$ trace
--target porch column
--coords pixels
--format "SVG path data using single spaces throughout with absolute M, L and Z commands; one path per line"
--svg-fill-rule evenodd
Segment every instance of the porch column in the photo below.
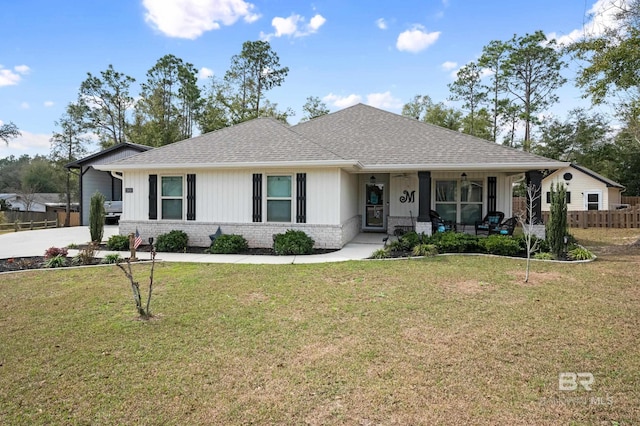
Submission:
M 424 233 L 430 236 L 432 229 L 430 216 L 431 202 L 431 175 L 430 171 L 419 171 L 418 173 L 419 187 L 418 214 L 416 227 L 416 231 L 420 233 Z
M 525 173 L 527 185 L 535 185 L 536 191 L 536 195 L 533 201 L 533 225 L 542 224 L 541 201 L 542 177 L 543 177 L 542 172 L 537 170 L 533 170 Z M 527 206 L 529 203 L 529 198 L 527 194 Z M 527 217 L 527 223 L 529 223 L 531 218 Z M 528 210 L 527 213 L 528 216 Z

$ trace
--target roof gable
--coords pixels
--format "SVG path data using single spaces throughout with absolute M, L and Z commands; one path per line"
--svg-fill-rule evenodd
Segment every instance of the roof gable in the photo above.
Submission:
M 105 149 L 65 165 L 65 168 L 81 168 L 82 166 L 95 164 L 108 163 L 114 160 L 114 155 L 120 152 L 125 155 L 134 155 L 138 153 L 148 151 L 154 147 L 126 142 L 123 143 L 117 144 Z

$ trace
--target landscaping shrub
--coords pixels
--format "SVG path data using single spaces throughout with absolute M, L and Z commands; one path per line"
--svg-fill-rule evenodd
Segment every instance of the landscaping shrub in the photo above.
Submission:
M 384 259 L 390 257 L 390 254 L 388 249 L 382 248 L 383 249 L 378 249 L 373 252 L 370 258 L 375 259 Z
M 94 243 L 89 243 L 84 249 L 80 250 L 78 254 L 72 259 L 73 264 L 78 265 L 87 265 L 92 264 L 95 258 L 95 254 L 98 246 Z
M 248 243 L 246 239 L 241 235 L 229 234 L 223 234 L 216 238 L 212 245 L 210 247 L 209 252 L 215 254 L 235 254 L 245 252 L 248 248 Z
M 519 241 L 508 236 L 498 235 L 491 235 L 478 241 L 486 253 L 504 256 L 516 256 L 521 250 Z
M 550 252 L 548 241 L 544 239 L 539 238 L 532 234 L 532 244 L 535 244 L 535 241 L 539 241 L 538 246 L 538 252 Z M 521 251 L 526 254 L 526 243 L 525 236 L 526 235 L 522 234 L 517 237 L 514 237 L 515 240 L 518 241 Z
M 438 254 L 438 250 L 435 244 L 418 244 L 413 247 L 412 252 L 413 256 L 424 256 L 428 257 L 435 256 Z
M 46 260 L 59 256 L 65 257 L 69 254 L 67 248 L 63 248 L 51 247 L 45 251 L 44 256 Z
M 55 255 L 47 260 L 44 265 L 47 268 L 53 268 L 62 267 L 66 266 L 67 261 L 66 257 L 65 257 L 61 255 Z
M 534 259 L 541 260 L 553 260 L 554 258 L 552 254 L 548 252 L 538 252 L 540 253 L 535 253 L 533 256 Z
M 273 246 L 274 250 L 277 255 L 296 255 L 311 254 L 313 251 L 314 240 L 308 236 L 305 232 L 297 230 L 288 230 L 282 234 L 278 234 L 274 236 L 274 242 Z
M 552 183 L 550 189 L 550 216 L 546 226 L 546 237 L 549 243 L 550 250 L 557 258 L 561 258 L 565 248 L 564 237 L 568 235 L 567 213 L 566 190 L 564 184 L 559 183 L 556 185 Z
M 104 205 L 105 199 L 104 195 L 97 191 L 92 196 L 90 200 L 89 219 L 89 226 L 91 241 L 100 243 L 102 240 L 104 231 L 105 213 Z
M 425 241 L 428 244 L 435 244 L 439 253 L 474 253 L 481 252 L 479 242 L 479 238 L 476 236 L 463 233 L 445 232 L 441 233 L 437 233 L 433 235 Z
M 186 233 L 180 230 L 173 230 L 168 233 L 159 235 L 156 241 L 156 250 L 160 252 L 185 252 L 187 247 L 188 241 L 188 237 Z
M 579 246 L 569 250 L 568 254 L 571 259 L 576 260 L 588 260 L 593 258 L 593 254 L 587 249 Z
M 117 251 L 125 251 L 129 250 L 129 237 L 125 235 L 112 235 L 108 240 L 106 245 L 108 250 Z
M 110 253 L 112 254 L 108 254 L 103 258 L 102 263 L 109 264 L 113 264 L 121 262 L 123 260 L 121 256 L 117 253 Z
M 410 251 L 417 245 L 423 243 L 424 234 L 419 234 L 414 231 L 410 231 L 399 237 L 399 241 L 403 250 Z

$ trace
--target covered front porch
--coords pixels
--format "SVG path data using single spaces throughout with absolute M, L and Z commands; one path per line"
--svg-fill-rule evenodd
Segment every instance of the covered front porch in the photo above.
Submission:
M 518 170 L 493 172 L 484 170 L 439 170 L 441 171 L 383 172 L 363 173 L 358 176 L 360 207 L 362 218 L 362 231 L 392 234 L 397 230 L 413 229 L 420 233 L 431 234 L 433 229 L 432 218 L 434 211 L 453 229 L 459 232 L 475 233 L 475 224 L 480 221 L 490 212 L 498 211 L 503 213 L 505 219 L 513 216 L 512 205 L 513 185 L 523 180 L 525 184 L 533 184 L 540 188 L 543 174 L 538 170 Z M 539 199 L 534 204 L 534 217 L 542 218 Z

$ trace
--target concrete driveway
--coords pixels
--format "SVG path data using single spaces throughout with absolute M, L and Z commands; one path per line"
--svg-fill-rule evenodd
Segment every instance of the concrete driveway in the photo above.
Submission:
M 47 249 L 53 246 L 61 248 L 73 243 L 76 244 L 85 244 L 90 241 L 90 233 L 88 225 L 79 227 L 57 228 L 7 233 L 0 235 L 0 258 L 22 257 L 33 256 L 42 256 Z M 106 225 L 104 229 L 103 240 L 108 240 L 110 236 L 118 234 L 120 228 L 116 225 Z

